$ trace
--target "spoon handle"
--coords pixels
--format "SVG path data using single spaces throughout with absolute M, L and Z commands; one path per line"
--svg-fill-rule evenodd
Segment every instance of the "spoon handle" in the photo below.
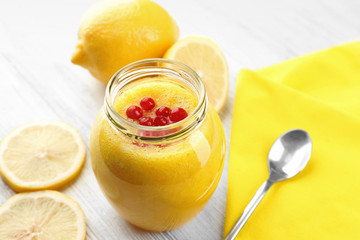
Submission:
M 242 214 L 233 227 L 225 239 L 226 240 L 234 240 L 237 235 L 242 228 L 245 224 L 255 209 L 263 198 L 266 193 L 273 184 L 274 182 L 267 180 L 261 186 L 257 191 L 245 209 Z

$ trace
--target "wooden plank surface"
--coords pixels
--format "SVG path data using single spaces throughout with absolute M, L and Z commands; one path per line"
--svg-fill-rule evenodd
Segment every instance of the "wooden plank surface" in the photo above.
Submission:
M 68 122 L 79 130 L 88 147 L 90 128 L 103 102 L 105 86 L 96 80 L 85 70 L 71 63 L 70 58 L 76 43 L 78 26 L 83 12 L 93 4 L 96 0 L 64 0 L 60 1 L 38 0 L 17 0 L 9 1 L 1 0 L 0 8 L 0 138 L 20 124 L 30 120 L 59 119 Z M 177 1 L 155 0 L 172 15 L 178 24 L 181 37 L 192 35 L 203 35 L 215 40 L 223 51 L 228 62 L 230 71 L 230 87 L 228 100 L 225 107 L 220 114 L 226 133 L 228 147 L 229 143 L 236 78 L 239 71 L 244 68 L 257 69 L 321 49 L 360 39 L 360 0 L 305 0 L 301 1 L 277 0 L 272 1 L 264 0 L 241 1 L 189 0 Z M 221 239 L 225 214 L 227 175 L 227 159 L 221 180 L 218 187 L 206 208 L 192 222 L 177 230 L 164 233 L 150 233 L 135 228 L 124 221 L 110 206 L 100 191 L 91 168 L 89 155 L 82 173 L 76 180 L 61 190 L 79 202 L 87 216 L 87 240 L 104 239 Z M 15 193 L 0 179 L 0 205 Z

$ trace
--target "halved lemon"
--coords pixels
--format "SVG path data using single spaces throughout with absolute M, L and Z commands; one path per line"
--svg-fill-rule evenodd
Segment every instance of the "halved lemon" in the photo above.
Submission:
M 48 190 L 36 192 L 16 194 L 5 202 L 0 208 L 0 239 L 13 240 L 27 239 L 30 240 L 34 239 L 39 240 L 81 240 L 85 239 L 86 233 L 86 225 L 84 213 L 80 207 L 75 201 L 63 194 L 56 191 Z
M 6 136 L 0 144 L 0 172 L 4 180 L 8 183 L 11 188 L 17 192 L 59 188 L 67 183 L 77 176 L 84 164 L 86 152 L 85 146 L 80 135 L 76 129 L 69 125 L 61 121 L 51 120 L 53 121 L 37 121 L 24 124 L 15 129 Z
M 205 85 L 209 100 L 217 112 L 221 110 L 225 103 L 227 98 L 229 85 L 229 75 L 227 63 L 219 47 L 211 40 L 207 38 L 195 36 L 191 36 L 180 40 L 174 44 L 171 48 L 169 48 L 163 57 L 167 59 L 170 59 L 182 62 L 197 72 L 204 84 Z

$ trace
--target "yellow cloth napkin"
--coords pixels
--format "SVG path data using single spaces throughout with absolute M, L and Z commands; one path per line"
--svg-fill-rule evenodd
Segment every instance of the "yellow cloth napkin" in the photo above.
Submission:
M 230 149 L 227 206 L 224 231 L 225 237 L 257 190 L 268 177 L 267 160 L 268 151 L 276 138 L 286 131 L 293 128 L 301 128 L 308 131 L 313 141 L 313 150 L 311 158 L 304 170 L 294 178 L 274 184 L 238 235 L 237 239 L 273 240 L 320 239 L 360 239 L 360 70 L 360 42 L 355 42 L 297 58 L 257 71 L 244 70 L 240 72 L 237 80 L 236 95 L 232 127 Z

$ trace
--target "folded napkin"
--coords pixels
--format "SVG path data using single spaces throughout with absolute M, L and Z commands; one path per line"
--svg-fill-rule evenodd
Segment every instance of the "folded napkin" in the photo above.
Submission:
M 237 239 L 273 240 L 320 239 L 360 239 L 360 70 L 360 42 L 355 42 L 294 59 L 257 71 L 244 70 L 240 72 L 237 80 L 236 95 L 231 136 L 229 166 L 227 205 L 224 232 L 225 237 L 260 186 L 268 178 L 267 157 L 268 152 L 275 139 L 286 131 L 295 128 L 301 128 L 309 132 L 313 142 L 313 151 L 310 161 L 303 171 L 293 178 L 274 184 L 238 235 Z

